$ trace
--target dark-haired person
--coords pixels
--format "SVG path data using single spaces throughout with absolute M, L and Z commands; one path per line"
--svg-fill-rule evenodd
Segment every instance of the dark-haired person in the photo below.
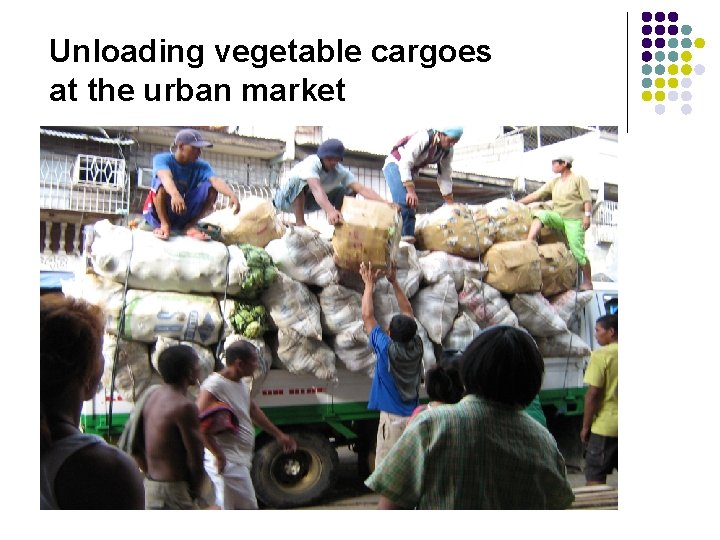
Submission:
M 205 447 L 205 468 L 215 487 L 216 504 L 222 509 L 258 509 L 257 501 L 250 474 L 255 438 L 253 422 L 275 438 L 286 453 L 296 452 L 297 444 L 294 438 L 284 433 L 270 421 L 250 396 L 249 388 L 242 379 L 252 375 L 257 368 L 258 356 L 256 347 L 245 340 L 240 340 L 227 347 L 225 361 L 226 367 L 219 372 L 213 373 L 203 382 L 197 400 L 199 410 L 202 418 L 201 433 Z M 218 429 L 218 422 L 211 421 L 210 415 L 214 410 L 223 414 L 221 420 L 227 424 L 227 429 Z
M 196 129 L 182 129 L 177 133 L 170 152 L 164 152 L 153 156 L 153 177 L 150 191 L 143 205 L 143 216 L 148 227 L 152 229 L 157 238 L 167 240 L 173 230 L 200 240 L 211 239 L 205 232 L 196 227 L 199 220 L 212 212 L 219 192 L 225 195 L 230 199 L 235 214 L 240 211 L 240 203 L 232 188 L 221 178 L 217 176 L 209 163 L 200 157 L 203 148 L 210 148 L 214 145 L 203 138 Z
M 294 214 L 296 225 L 305 226 L 305 213 L 322 209 L 326 212 L 328 223 L 334 225 L 342 222 L 341 208 L 345 195 L 359 194 L 368 199 L 388 203 L 373 190 L 358 182 L 351 171 L 340 163 L 344 160 L 345 147 L 339 139 L 328 139 L 319 146 L 316 153 L 307 157 L 292 168 L 284 179 L 273 200 L 275 207 L 281 211 Z
M 618 314 L 608 314 L 598 318 L 595 327 L 595 337 L 601 348 L 592 352 L 591 359 L 585 372 L 584 381 L 588 386 L 585 401 L 583 423 L 580 436 L 582 442 L 587 444 L 585 473 L 587 485 L 605 484 L 607 475 L 618 468 Z
M 589 228 L 592 214 L 592 203 L 591 194 L 587 180 L 582 176 L 576 174 L 572 172 L 573 157 L 568 155 L 563 155 L 552 160 L 552 171 L 561 175 L 551 180 L 536 191 L 524 197 L 518 201 L 522 204 L 527 204 L 551 197 L 553 204 L 553 211 L 541 210 L 536 213 L 530 227 L 528 235 L 528 240 L 536 240 L 541 228 L 546 226 L 564 233 L 571 251 L 581 270 L 583 277 L 579 290 L 589 290 L 593 288 L 591 266 L 584 247 L 585 231 Z
M 150 392 L 141 403 L 135 404 L 142 414 L 142 438 L 133 450 L 133 455 L 145 474 L 145 507 L 150 510 L 177 509 L 197 509 L 204 474 L 203 459 L 203 446 L 199 430 L 198 410 L 194 401 L 187 396 L 188 387 L 196 383 L 198 379 L 199 362 L 195 351 L 187 345 L 174 345 L 162 351 L 158 359 L 158 368 L 165 384 L 145 391 Z
M 67 298 L 59 294 L 47 294 L 40 298 L 40 509 L 142 509 L 144 505 L 142 476 L 131 458 L 99 437 L 80 432 L 79 427 L 83 402 L 93 398 L 98 388 L 104 366 L 102 343 L 104 328 L 104 315 L 99 308 L 82 300 Z
M 375 467 L 379 464 L 402 434 L 415 408 L 418 404 L 419 389 L 423 367 L 423 343 L 417 332 L 417 326 L 411 305 L 396 278 L 396 269 L 394 265 L 386 272 L 386 277 L 392 285 L 401 313 L 393 316 L 386 334 L 380 327 L 374 316 L 373 295 L 374 284 L 383 272 L 379 271 L 373 272 L 372 265 L 362 262 L 360 266 L 360 273 L 364 282 L 364 291 L 361 303 L 361 307 L 364 329 L 369 336 L 369 342 L 376 355 L 375 370 L 368 401 L 368 409 L 380 411 L 376 448 Z
M 402 240 L 415 243 L 415 216 L 419 201 L 414 182 L 422 168 L 432 164 L 437 166 L 437 184 L 443 200 L 448 203 L 454 203 L 452 175 L 453 146 L 462 138 L 463 128 L 457 126 L 438 129 L 422 130 L 402 138 L 394 145 L 383 166 L 383 173 L 394 202 L 399 206 L 403 221 Z
M 400 439 L 380 465 L 366 481 L 366 485 L 381 495 L 378 509 L 408 508 L 429 509 L 562 509 L 570 506 L 575 497 L 566 477 L 565 462 L 552 435 L 523 410 L 539 392 L 544 372 L 543 359 L 533 339 L 524 330 L 508 326 L 496 326 L 487 329 L 473 340 L 460 359 L 460 373 L 467 394 L 458 404 L 428 409 L 410 423 Z
M 427 404 L 419 405 L 412 413 L 411 418 L 416 417 L 421 411 L 441 405 L 457 403 L 463 397 L 464 390 L 458 369 L 454 366 L 444 366 L 441 364 L 435 364 L 426 371 L 425 378 L 425 385 L 426 391 L 430 400 Z

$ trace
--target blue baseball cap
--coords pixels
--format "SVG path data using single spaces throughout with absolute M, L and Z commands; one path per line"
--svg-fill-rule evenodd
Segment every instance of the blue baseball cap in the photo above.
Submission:
M 196 130 L 192 129 L 182 129 L 176 134 L 174 145 L 177 146 L 181 144 L 186 144 L 198 148 L 210 148 L 214 145 L 203 138 L 201 134 Z

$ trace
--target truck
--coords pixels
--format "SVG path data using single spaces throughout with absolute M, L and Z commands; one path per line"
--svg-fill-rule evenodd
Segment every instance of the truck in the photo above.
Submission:
M 296 375 L 281 369 L 270 369 L 259 388 L 253 389 L 254 399 L 273 423 L 295 437 L 298 443 L 297 452 L 284 454 L 274 438 L 259 430 L 256 434 L 255 452 L 251 474 L 258 499 L 265 507 L 288 508 L 310 505 L 322 499 L 334 485 L 338 466 L 337 449 L 347 446 L 357 453 L 358 474 L 364 479 L 373 469 L 375 441 L 379 412 L 366 409 L 371 380 L 366 374 L 351 372 L 338 366 L 337 379 L 331 382 L 321 380 L 311 375 Z M 585 389 L 582 377 L 590 357 L 545 358 L 545 373 L 539 397 L 547 418 L 560 416 L 580 418 L 583 413 Z M 84 404 L 81 420 L 83 430 L 112 440 L 118 437 L 132 410 L 132 404 L 101 390 L 95 399 Z M 567 327 L 594 350 L 599 346 L 594 337 L 594 323 L 603 314 L 617 312 L 618 290 L 616 282 L 596 282 L 592 298 Z M 421 393 L 421 399 L 428 397 Z

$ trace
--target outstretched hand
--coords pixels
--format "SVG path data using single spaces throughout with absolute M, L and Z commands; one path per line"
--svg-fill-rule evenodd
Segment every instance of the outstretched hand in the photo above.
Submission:
M 376 270 L 374 273 L 373 271 L 371 262 L 366 263 L 361 261 L 360 265 L 359 272 L 366 286 L 372 287 L 382 274 L 382 270 Z
M 397 268 L 397 264 L 394 262 L 392 262 L 389 268 L 386 272 L 385 278 L 392 284 L 396 283 Z

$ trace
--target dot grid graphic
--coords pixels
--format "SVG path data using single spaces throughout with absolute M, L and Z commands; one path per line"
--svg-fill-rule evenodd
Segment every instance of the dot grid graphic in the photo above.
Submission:
M 705 66 L 697 62 L 706 43 L 704 38 L 694 35 L 692 26 L 681 21 L 677 12 L 642 12 L 642 19 L 642 91 L 641 100 L 653 104 L 656 113 L 661 116 L 671 107 L 677 107 L 685 115 L 692 114 L 693 80 L 694 76 L 701 76 L 705 71 Z

